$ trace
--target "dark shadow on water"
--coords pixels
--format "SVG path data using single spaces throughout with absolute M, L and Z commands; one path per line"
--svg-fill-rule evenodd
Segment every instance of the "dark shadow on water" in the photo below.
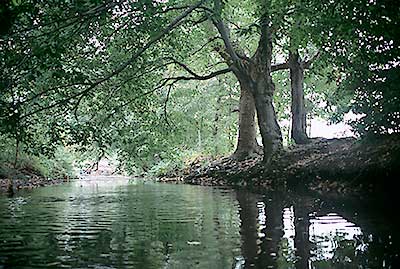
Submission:
M 319 197 L 288 195 L 281 193 L 270 193 L 263 196 L 254 195 L 245 191 L 237 190 L 237 197 L 240 207 L 242 250 L 245 262 L 241 268 L 399 268 L 399 236 L 397 215 L 394 202 L 388 203 L 389 201 L 348 199 L 344 200 L 324 200 Z

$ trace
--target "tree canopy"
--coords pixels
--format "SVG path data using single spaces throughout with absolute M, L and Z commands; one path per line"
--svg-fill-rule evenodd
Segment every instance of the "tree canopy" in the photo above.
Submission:
M 167 164 L 177 159 L 182 160 L 182 155 L 210 154 L 217 155 L 231 153 L 235 145 L 240 91 L 245 86 L 253 95 L 264 149 L 264 158 L 279 149 L 282 139 L 280 122 L 285 119 L 290 120 L 290 75 L 281 67 L 288 63 L 290 53 L 296 53 L 311 69 L 305 69 L 304 95 L 306 111 L 322 117 L 340 120 L 348 110 L 359 115 L 352 125 L 360 135 L 400 132 L 399 89 L 399 6 L 391 0 L 316 1 L 312 0 L 236 1 L 205 0 L 141 1 L 96 0 L 76 1 L 4 1 L 1 8 L 0 56 L 1 60 L 0 133 L 3 140 L 12 140 L 34 154 L 53 154 L 60 145 L 74 147 L 93 154 L 97 158 L 113 152 L 129 167 L 148 169 L 164 160 Z

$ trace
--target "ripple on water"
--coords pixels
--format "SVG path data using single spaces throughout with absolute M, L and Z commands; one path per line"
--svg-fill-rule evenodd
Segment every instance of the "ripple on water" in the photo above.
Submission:
M 233 194 L 229 191 L 217 191 L 210 188 L 202 188 L 191 186 L 184 186 L 178 190 L 176 186 L 160 184 L 129 184 L 120 180 L 114 182 L 102 180 L 100 182 L 88 181 L 61 186 L 56 186 L 33 191 L 24 196 L 9 199 L 1 196 L 1 202 L 8 205 L 0 207 L 1 223 L 0 232 L 0 263 L 14 268 L 56 268 L 194 268 L 230 268 L 233 258 L 240 253 L 240 240 L 237 236 L 239 227 Z M 232 236 L 224 241 L 215 240 L 219 233 Z M 191 245 L 186 242 L 199 242 L 199 245 Z
M 377 241 L 355 224 L 336 213 L 322 215 L 310 214 L 307 203 L 287 206 L 282 196 L 267 197 L 224 189 L 183 185 L 154 184 L 120 179 L 108 180 L 89 180 L 34 190 L 13 198 L 0 197 L 0 267 L 13 268 L 198 268 L 214 269 L 247 268 L 291 268 L 310 265 L 314 268 L 334 268 L 338 265 L 351 268 L 373 258 L 366 255 L 373 244 Z M 382 257 L 376 257 L 377 264 L 382 265 Z M 395 240 L 390 237 L 390 245 Z M 388 245 L 382 245 L 386 250 Z

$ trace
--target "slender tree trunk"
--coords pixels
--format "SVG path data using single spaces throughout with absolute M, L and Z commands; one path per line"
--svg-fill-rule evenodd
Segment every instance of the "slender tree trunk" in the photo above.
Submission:
M 213 137 L 215 145 L 214 151 L 215 149 L 215 154 L 218 154 L 219 150 L 218 151 L 218 146 L 219 144 L 217 140 L 218 138 L 218 126 L 220 115 L 220 106 L 222 97 L 220 94 L 217 99 L 217 105 L 214 118 L 214 122 Z
M 291 84 L 291 103 L 292 121 L 291 136 L 294 140 L 296 144 L 304 144 L 309 142 L 309 140 L 306 131 L 306 115 L 303 84 L 304 84 L 304 69 L 301 63 L 299 56 L 297 52 L 289 52 L 289 64 Z
M 244 84 L 241 84 L 241 92 L 239 110 L 239 131 L 236 150 L 231 157 L 235 159 L 242 160 L 257 154 L 262 154 L 262 149 L 258 143 L 256 138 L 257 132 L 256 133 L 255 110 L 255 104 L 254 99 L 251 93 L 246 89 Z
M 17 167 L 19 155 L 19 146 L 20 142 L 18 137 L 16 137 L 16 144 L 15 151 L 14 163 L 13 165 L 15 170 Z
M 201 151 L 202 151 L 202 118 L 200 118 L 200 120 L 196 123 L 198 124 L 197 135 L 198 135 L 197 142 L 198 150 Z

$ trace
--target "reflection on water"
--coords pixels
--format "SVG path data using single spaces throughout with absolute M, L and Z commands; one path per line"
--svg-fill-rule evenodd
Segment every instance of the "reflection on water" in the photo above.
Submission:
M 244 192 L 239 192 L 238 197 L 241 218 L 246 217 L 246 222 L 241 225 L 242 252 L 246 261 L 241 268 L 398 268 L 399 254 L 399 234 L 393 220 L 384 217 L 376 212 L 372 214 L 368 208 L 359 207 L 357 212 L 354 208 L 347 210 L 344 203 L 339 206 L 326 205 L 318 199 L 313 199 L 309 197 L 287 197 L 283 194 L 268 194 L 263 197 Z M 365 226 L 365 230 L 360 226 L 337 213 L 335 210 L 349 216 Z M 252 211 L 251 207 L 258 211 L 258 217 L 253 217 L 248 212 Z M 250 219 L 254 219 L 252 225 Z
M 320 200 L 307 197 L 288 197 L 281 193 L 273 193 L 262 196 L 240 191 L 197 186 L 157 184 L 134 180 L 97 178 L 97 180 L 84 180 L 61 186 L 53 186 L 22 193 L 12 199 L 0 195 L 0 268 L 200 268 L 237 268 L 393 268 L 398 258 L 398 237 L 385 218 L 369 214 L 364 210 L 324 204 Z
M 322 260 L 329 260 L 334 258 L 335 254 L 338 250 L 340 243 L 360 238 L 363 236 L 361 229 L 337 214 L 333 213 L 318 217 L 310 220 L 309 237 L 310 242 L 314 243 L 315 247 L 312 251 L 312 261 L 314 262 Z M 366 250 L 366 246 L 360 248 L 356 247 L 355 251 L 362 250 L 360 251 Z M 351 262 L 350 257 L 347 257 L 347 261 Z

